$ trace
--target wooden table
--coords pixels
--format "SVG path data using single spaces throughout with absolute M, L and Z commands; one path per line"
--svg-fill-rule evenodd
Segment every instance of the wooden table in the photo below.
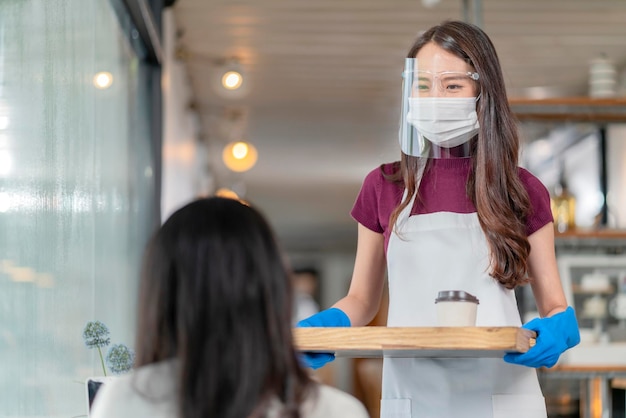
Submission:
M 539 369 L 540 376 L 546 378 L 575 379 L 580 379 L 582 382 L 581 417 L 586 418 L 612 418 L 611 380 L 619 378 L 626 378 L 626 366 L 622 365 L 610 366 L 591 366 L 587 365 L 581 366 L 564 364 L 548 369 L 545 368 Z
M 331 352 L 338 356 L 349 357 L 422 357 L 445 358 L 480 357 L 501 357 L 507 352 L 526 352 L 534 342 L 535 333 L 531 330 L 515 327 L 386 327 L 368 326 L 366 327 L 326 328 L 294 328 L 294 336 L 296 348 L 301 351 L 312 352 Z

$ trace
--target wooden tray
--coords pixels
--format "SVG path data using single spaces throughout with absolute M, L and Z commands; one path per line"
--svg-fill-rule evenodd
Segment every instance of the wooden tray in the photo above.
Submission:
M 368 327 L 326 328 L 294 328 L 294 336 L 296 348 L 301 351 L 312 352 L 331 352 L 340 357 L 409 357 L 454 358 L 502 357 L 506 352 L 526 352 L 534 343 L 536 335 L 534 331 L 516 327 L 389 327 L 367 326 Z

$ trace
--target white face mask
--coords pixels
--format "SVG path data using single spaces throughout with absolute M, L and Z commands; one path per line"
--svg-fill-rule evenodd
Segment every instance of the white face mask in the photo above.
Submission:
M 461 98 L 418 97 L 409 99 L 409 111 L 407 115 L 407 121 L 424 137 L 435 145 L 445 148 L 452 148 L 465 143 L 477 134 L 479 126 L 476 110 L 477 97 Z

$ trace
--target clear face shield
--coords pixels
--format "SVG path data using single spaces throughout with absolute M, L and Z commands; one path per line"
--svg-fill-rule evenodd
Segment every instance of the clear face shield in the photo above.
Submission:
M 414 58 L 406 58 L 403 76 L 401 123 L 399 137 L 402 152 L 408 155 L 427 158 L 462 158 L 470 156 L 470 140 L 477 135 L 479 126 L 476 109 L 479 73 L 473 72 L 445 71 L 435 72 L 418 69 L 418 60 Z

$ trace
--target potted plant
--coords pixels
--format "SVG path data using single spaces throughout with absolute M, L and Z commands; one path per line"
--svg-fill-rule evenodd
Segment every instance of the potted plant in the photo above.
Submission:
M 108 327 L 103 323 L 99 321 L 88 321 L 83 331 L 83 339 L 86 346 L 90 349 L 96 348 L 98 353 L 103 372 L 102 376 L 91 377 L 86 380 L 86 387 L 88 406 L 88 411 L 91 407 L 92 403 L 97 391 L 101 385 L 107 381 L 110 377 L 107 373 L 107 367 L 112 373 L 116 375 L 125 373 L 131 370 L 134 364 L 134 359 L 135 355 L 134 351 L 123 344 L 112 344 L 104 357 L 102 350 L 110 344 L 110 333 Z

